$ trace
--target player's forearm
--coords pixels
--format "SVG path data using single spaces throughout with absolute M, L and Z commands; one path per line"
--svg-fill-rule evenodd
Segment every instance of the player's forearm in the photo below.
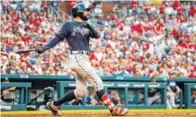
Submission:
M 177 85 L 177 94 L 180 94 L 181 90 Z
M 6 90 L 10 91 L 8 92 L 12 92 L 16 90 L 16 87 L 12 87 Z
M 96 31 L 94 27 L 91 25 L 87 23 L 86 22 L 86 27 L 89 29 L 90 33 L 90 37 L 95 38 L 99 38 L 99 34 L 98 31 Z
M 98 31 L 96 31 L 93 27 L 89 28 L 91 29 L 92 37 L 95 38 L 99 38 L 99 34 Z
M 50 42 L 43 47 L 46 49 L 46 50 L 52 48 L 60 42 L 62 40 L 57 36 L 56 36 L 51 40 L 50 41 Z

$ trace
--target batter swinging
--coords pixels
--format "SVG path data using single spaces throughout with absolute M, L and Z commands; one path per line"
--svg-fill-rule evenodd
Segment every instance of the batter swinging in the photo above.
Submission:
M 93 85 L 94 88 L 99 99 L 103 101 L 110 111 L 112 115 L 122 116 L 127 114 L 129 109 L 125 108 L 120 108 L 113 104 L 109 98 L 108 94 L 104 92 L 103 87 L 103 83 L 101 79 L 96 73 L 96 72 L 91 65 L 89 59 L 89 41 L 90 37 L 93 38 L 98 38 L 99 36 L 98 32 L 89 24 L 86 22 L 84 22 L 88 20 L 88 14 L 90 10 L 90 4 L 80 3 L 75 5 L 74 5 L 72 9 L 73 21 L 67 22 L 64 23 L 64 24 L 58 33 L 49 43 L 42 47 L 36 49 L 37 53 L 42 53 L 47 50 L 54 47 L 57 44 L 61 41 L 62 41 L 66 38 L 70 48 L 69 63 L 69 68 L 73 70 L 76 74 L 76 88 L 75 90 L 68 93 L 63 97 L 59 99 L 56 101 L 48 102 L 47 105 L 48 109 L 52 112 L 52 114 L 57 116 L 60 115 L 59 111 L 59 106 L 66 102 L 70 101 L 74 99 L 82 97 L 87 95 L 87 82 L 88 82 Z

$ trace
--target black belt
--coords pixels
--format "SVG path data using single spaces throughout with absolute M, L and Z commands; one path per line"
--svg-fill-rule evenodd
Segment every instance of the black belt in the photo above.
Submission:
M 88 51 L 70 51 L 70 54 L 83 54 L 90 55 L 90 52 Z

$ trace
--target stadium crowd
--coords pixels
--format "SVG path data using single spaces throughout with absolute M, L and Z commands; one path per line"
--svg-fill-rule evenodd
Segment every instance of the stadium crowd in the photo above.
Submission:
M 137 77 L 154 75 L 158 77 L 183 77 L 196 78 L 196 6 L 194 1 L 190 2 L 169 1 L 163 2 L 159 9 L 152 4 L 148 4 L 144 1 L 137 2 L 133 1 L 128 4 L 122 4 L 116 3 L 113 8 L 111 13 L 104 17 L 102 6 L 103 2 L 101 2 L 94 4 L 91 21 L 92 25 L 95 25 L 100 34 L 100 39 L 93 39 L 90 41 L 92 53 L 91 53 L 90 58 L 92 65 L 100 76 L 104 75 L 111 76 L 135 76 Z M 1 73 L 6 74 L 37 74 L 60 75 L 70 75 L 74 73 L 68 68 L 68 45 L 63 42 L 54 48 L 47 51 L 40 55 L 34 52 L 22 54 L 15 54 L 14 51 L 18 49 L 35 48 L 46 44 L 55 34 L 59 29 L 63 22 L 71 19 L 71 14 L 61 15 L 58 6 L 58 1 L 54 2 L 42 2 L 36 1 L 32 4 L 27 6 L 24 2 L 11 2 L 7 0 L 3 0 L 0 9 L 2 13 L 0 25 L 1 25 Z

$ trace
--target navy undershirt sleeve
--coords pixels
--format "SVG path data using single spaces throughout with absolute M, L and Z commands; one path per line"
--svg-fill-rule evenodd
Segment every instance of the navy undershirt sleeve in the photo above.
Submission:
M 99 38 L 99 34 L 98 31 L 96 31 L 91 25 L 90 27 L 90 37 L 95 38 Z
M 50 41 L 50 42 L 43 47 L 47 49 L 48 49 L 52 48 L 61 41 L 63 41 L 57 36 L 56 36 L 51 40 Z
M 64 40 L 64 38 L 67 38 L 69 32 L 69 28 L 68 24 L 69 24 L 67 21 L 66 24 L 65 22 L 59 31 L 56 35 L 51 41 L 50 39 L 50 42 L 44 46 L 45 49 L 49 49 L 52 48 L 59 43 L 59 42 Z
M 89 28 L 91 29 L 90 32 L 90 36 L 93 38 L 99 38 L 99 34 L 98 31 L 96 31 L 93 27 Z

